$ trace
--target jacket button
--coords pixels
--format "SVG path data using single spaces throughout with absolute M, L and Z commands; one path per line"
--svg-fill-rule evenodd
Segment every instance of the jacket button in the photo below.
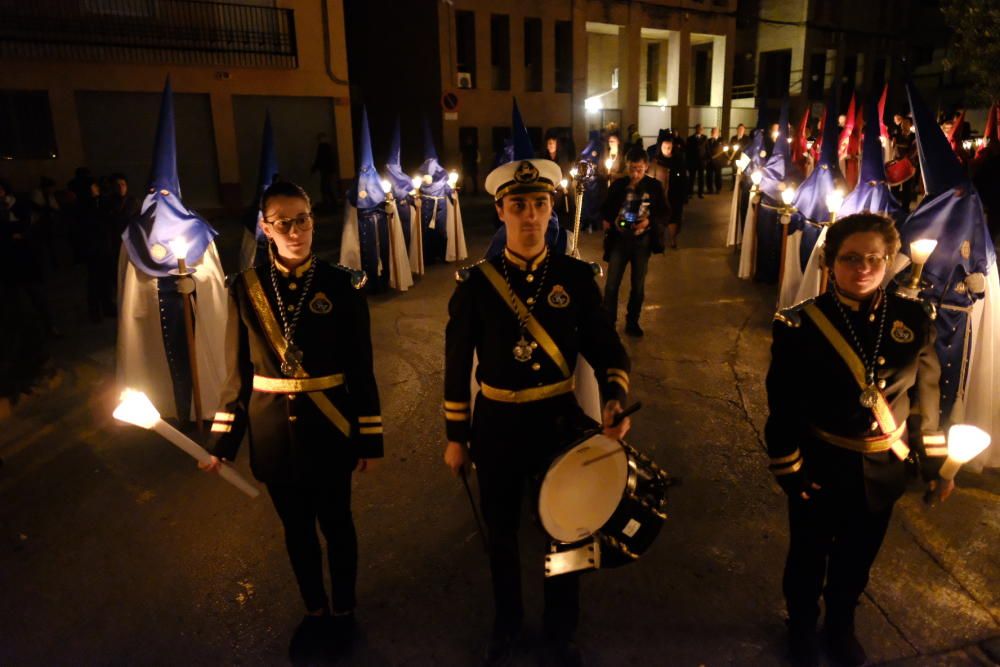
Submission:
M 288 394 L 287 397 L 289 401 L 295 400 L 296 396 L 296 394 Z
M 886 361 L 884 357 L 880 355 L 877 359 L 877 364 L 881 366 L 885 365 Z
M 531 365 L 532 370 L 536 371 L 540 370 L 541 366 L 539 363 L 536 362 Z
M 877 430 L 879 427 L 878 423 L 875 421 L 873 421 L 870 426 L 870 429 L 873 431 Z
M 527 274 L 525 278 L 526 282 L 530 283 L 534 281 L 534 275 L 529 273 L 530 274 Z
M 288 417 L 288 421 L 293 423 L 297 421 L 297 416 L 295 415 L 291 415 Z

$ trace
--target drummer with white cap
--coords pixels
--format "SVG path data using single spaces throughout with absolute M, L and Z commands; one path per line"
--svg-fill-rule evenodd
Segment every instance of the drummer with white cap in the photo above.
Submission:
M 544 236 L 561 171 L 556 163 L 543 159 L 513 161 L 495 168 L 486 179 L 486 190 L 495 196 L 496 212 L 507 228 L 507 246 L 502 254 L 457 272 L 457 287 L 450 301 L 446 340 L 445 391 L 444 409 L 448 442 L 444 457 L 447 465 L 457 474 L 471 459 L 476 462 L 483 515 L 486 523 L 496 615 L 485 665 L 507 664 L 515 648 L 523 617 L 517 533 L 525 482 L 538 478 L 552 459 L 588 429 L 598 426 L 582 412 L 574 397 L 574 367 L 579 353 L 594 367 L 602 391 L 604 434 L 622 439 L 630 426 L 627 417 L 616 427 L 609 426 L 628 394 L 630 362 L 606 312 L 591 264 L 547 250 Z M 567 574 L 545 580 L 544 636 L 547 659 L 558 665 L 580 664 L 579 652 L 572 642 L 579 613 L 579 575 Z M 472 414 L 470 380 L 474 353 L 478 358 L 477 378 L 481 387 Z M 539 554 L 536 559 L 540 570 L 544 559 Z

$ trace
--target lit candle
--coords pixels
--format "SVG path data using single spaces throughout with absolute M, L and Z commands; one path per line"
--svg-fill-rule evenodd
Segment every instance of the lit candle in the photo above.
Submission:
M 786 207 L 790 207 L 796 196 L 796 189 L 793 187 L 788 187 L 781 191 L 781 197 L 782 201 Z
M 422 178 L 418 175 L 414 175 L 411 180 L 412 189 L 415 191 L 420 189 L 422 182 Z
M 947 437 L 947 457 L 939 472 L 940 478 L 952 481 L 961 466 L 977 456 L 991 444 L 991 436 L 980 428 L 966 424 L 956 424 L 950 427 Z
M 453 170 L 448 174 L 448 182 L 450 187 L 453 188 L 455 187 L 459 179 L 459 175 L 457 171 Z
M 568 180 L 563 178 L 560 182 L 560 187 L 565 191 L 568 185 Z
M 759 186 L 763 178 L 763 172 L 759 169 L 757 169 L 752 172 L 750 177 L 754 187 Z
M 179 273 L 184 274 L 186 271 L 186 258 L 191 244 L 182 236 L 178 236 L 168 242 L 168 246 L 177 261 Z
M 569 173 L 572 178 L 574 178 L 576 177 L 578 172 L 576 168 L 574 167 L 575 168 L 571 168 Z
M 380 182 L 381 187 L 384 193 L 388 195 L 391 191 L 391 183 L 386 179 L 381 179 Z
M 938 243 L 937 239 L 922 239 L 911 242 L 910 249 L 911 260 L 914 264 L 918 264 L 922 265 L 926 263 Z
M 835 217 L 843 203 L 844 199 L 844 192 L 839 188 L 838 188 L 827 194 L 825 203 L 831 215 L 831 221 Z
M 159 413 L 144 393 L 127 388 L 121 395 L 121 401 L 113 413 L 114 419 L 154 431 L 201 463 L 211 462 L 212 455 L 192 440 L 162 420 Z M 218 472 L 222 478 L 249 496 L 254 497 L 259 496 L 259 491 L 228 464 L 224 462 Z
M 614 159 L 610 158 L 607 158 L 604 163 L 606 169 L 610 171 L 610 170 L 614 163 Z

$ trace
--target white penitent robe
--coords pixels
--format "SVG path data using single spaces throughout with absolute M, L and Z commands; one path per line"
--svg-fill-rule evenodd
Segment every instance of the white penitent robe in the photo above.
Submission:
M 411 272 L 415 275 L 424 275 L 425 269 L 423 251 L 423 234 L 420 219 L 419 206 L 415 206 L 409 202 L 405 205 L 409 207 L 410 245 L 408 249 L 408 255 Z
M 742 279 L 752 279 L 755 272 L 756 248 L 756 234 L 757 214 L 760 198 L 760 194 L 751 194 L 743 227 L 742 242 L 738 272 L 738 277 Z
M 806 267 L 802 272 L 801 278 L 796 292 L 789 305 L 795 305 L 805 300 L 819 295 L 823 285 L 823 276 L 825 272 L 822 259 L 827 226 L 823 225 L 809 258 Z
M 119 326 L 118 332 L 116 380 L 119 389 L 130 388 L 143 391 L 165 418 L 177 418 L 172 382 L 167 360 L 160 319 L 157 279 L 140 271 L 132 264 L 123 245 L 119 258 L 118 276 Z M 193 306 L 195 318 L 195 342 L 203 419 L 211 419 L 219 407 L 218 402 L 225 377 L 225 333 L 228 311 L 225 277 L 214 242 L 209 244 L 201 259 L 188 267 L 196 270 L 193 276 L 196 285 Z M 193 405 L 189 419 L 194 419 Z
M 791 231 L 785 240 L 784 255 L 784 265 L 779 286 L 778 309 L 786 308 L 796 304 L 797 295 L 803 279 L 804 274 L 800 260 L 800 248 L 803 235 L 801 231 Z
M 737 171 L 734 177 L 736 185 L 733 191 L 726 241 L 726 247 L 732 247 L 738 245 L 742 242 L 743 236 L 743 228 L 742 221 L 738 220 L 739 205 L 741 194 L 740 181 L 743 171 Z
M 449 262 L 465 260 L 468 256 L 458 194 L 456 191 L 447 201 L 447 213 L 446 226 L 447 241 L 445 261 Z
M 390 272 L 389 287 L 401 291 L 406 291 L 414 284 L 404 236 L 394 202 L 386 202 L 386 209 L 389 238 L 389 268 Z M 357 209 L 348 202 L 345 206 L 344 225 L 342 233 L 339 264 L 355 270 L 362 270 L 360 239 L 358 224 Z

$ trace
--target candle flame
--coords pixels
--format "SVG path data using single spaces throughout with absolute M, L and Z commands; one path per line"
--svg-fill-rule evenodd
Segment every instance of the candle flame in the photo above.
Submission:
M 149 399 L 143 392 L 127 388 L 122 392 L 119 404 L 112 414 L 115 419 L 147 429 L 153 428 L 160 419 L 160 415 Z
M 974 458 L 988 447 L 991 442 L 991 436 L 983 430 L 975 426 L 967 424 L 955 424 L 950 427 L 947 436 L 948 457 L 959 463 L 963 464 Z
M 939 242 L 935 239 L 921 239 L 912 242 L 910 245 L 911 261 L 916 264 L 925 264 Z
M 167 245 L 177 260 L 186 260 L 187 254 L 191 244 L 182 235 L 171 240 Z

